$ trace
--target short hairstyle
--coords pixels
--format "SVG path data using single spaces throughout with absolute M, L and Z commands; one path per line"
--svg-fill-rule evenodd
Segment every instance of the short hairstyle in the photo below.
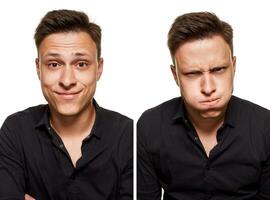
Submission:
M 81 12 L 73 10 L 68 10 L 63 9 L 59 10 L 54 10 L 47 13 L 41 20 L 39 24 L 36 29 L 34 37 L 37 49 L 38 49 L 41 43 L 48 35 L 56 33 L 75 32 L 87 32 L 94 42 L 95 42 L 97 50 L 97 55 L 98 59 L 100 58 L 101 54 L 101 29 L 97 24 L 90 22 L 88 16 L 83 12 Z
M 227 23 L 219 19 L 214 13 L 206 12 L 191 12 L 193 13 L 188 13 L 177 17 L 171 27 L 168 34 L 168 41 L 167 43 L 174 63 L 174 56 L 179 46 L 188 41 L 200 39 L 209 38 L 216 35 L 220 35 L 226 42 L 230 47 L 230 48 L 233 55 L 233 30 L 231 26 Z

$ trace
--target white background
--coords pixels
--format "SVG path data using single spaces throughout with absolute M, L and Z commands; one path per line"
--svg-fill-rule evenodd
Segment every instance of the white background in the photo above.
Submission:
M 239 1 L 229 0 L 223 1 L 201 0 L 179 0 L 157 1 L 135 0 L 131 1 L 125 0 L 116 0 L 112 1 L 96 0 L 57 1 L 53 0 L 18 1 L 8 0 L 0 5 L 0 90 L 0 126 L 9 114 L 37 104 L 46 103 L 42 95 L 36 74 L 34 61 L 36 57 L 36 51 L 33 38 L 35 29 L 39 22 L 46 12 L 50 10 L 63 8 L 80 10 L 86 12 L 92 20 L 101 26 L 103 32 L 102 45 L 102 55 L 105 61 L 104 72 L 98 84 L 96 99 L 101 106 L 120 112 L 136 120 L 143 111 L 173 97 L 179 96 L 179 92 L 173 80 L 169 66 L 171 62 L 169 52 L 166 44 L 167 40 L 167 33 L 173 21 L 177 16 L 186 12 L 201 11 L 210 11 L 215 13 L 222 19 L 230 23 L 234 29 L 234 47 L 237 58 L 237 66 L 234 95 L 247 99 L 270 109 L 270 93 L 269 89 L 270 81 L 270 68 L 269 64 L 270 48 L 270 13 L 267 1 Z

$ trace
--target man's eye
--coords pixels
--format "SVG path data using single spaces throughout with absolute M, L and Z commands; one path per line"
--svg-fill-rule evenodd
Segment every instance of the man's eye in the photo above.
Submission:
M 215 73 L 219 73 L 223 72 L 226 68 L 227 67 L 216 67 L 218 68 L 211 69 L 210 72 Z
M 88 65 L 88 63 L 86 62 L 79 62 L 78 65 L 78 67 L 83 68 L 83 67 L 87 67 Z
M 52 68 L 55 68 L 59 66 L 60 65 L 56 62 L 51 62 L 53 63 L 49 63 L 48 66 Z
M 201 75 L 201 72 L 197 71 L 192 71 L 194 72 L 189 72 L 185 73 L 186 76 L 191 77 L 195 77 Z

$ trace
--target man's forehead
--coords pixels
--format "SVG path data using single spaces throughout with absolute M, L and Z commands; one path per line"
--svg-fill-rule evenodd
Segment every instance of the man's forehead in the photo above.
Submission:
M 189 42 L 180 46 L 177 50 L 175 54 L 174 59 L 175 64 L 182 64 L 192 66 L 205 65 L 209 65 L 213 64 L 214 65 L 223 63 L 230 62 L 232 56 L 230 48 L 227 44 L 223 39 L 217 38 L 214 40 L 212 38 L 201 40 Z
M 55 47 L 55 48 L 60 47 L 66 48 L 81 47 L 87 48 L 96 47 L 96 45 L 89 34 L 85 32 L 68 32 L 64 33 L 54 33 L 49 35 L 44 38 L 39 47 L 39 49 L 43 47 L 49 48 L 52 47 L 52 48 Z
M 38 50 L 39 50 L 39 54 L 46 57 L 57 57 L 66 56 L 87 57 L 92 56 L 90 57 L 96 56 L 97 52 L 97 49 L 95 44 L 91 38 L 87 36 L 89 34 L 85 33 L 81 32 L 82 33 L 65 33 L 53 34 L 45 38 L 42 42 Z

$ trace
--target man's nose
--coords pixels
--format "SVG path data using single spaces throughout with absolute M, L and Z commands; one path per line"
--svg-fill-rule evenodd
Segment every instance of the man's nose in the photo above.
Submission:
M 65 88 L 66 89 L 68 89 L 73 86 L 76 85 L 76 79 L 74 69 L 73 70 L 72 66 L 67 66 L 62 69 L 61 76 L 59 81 L 59 85 Z
M 216 91 L 216 85 L 214 79 L 210 73 L 209 72 L 205 72 L 207 73 L 204 73 L 201 81 L 201 91 L 204 95 L 209 96 Z

